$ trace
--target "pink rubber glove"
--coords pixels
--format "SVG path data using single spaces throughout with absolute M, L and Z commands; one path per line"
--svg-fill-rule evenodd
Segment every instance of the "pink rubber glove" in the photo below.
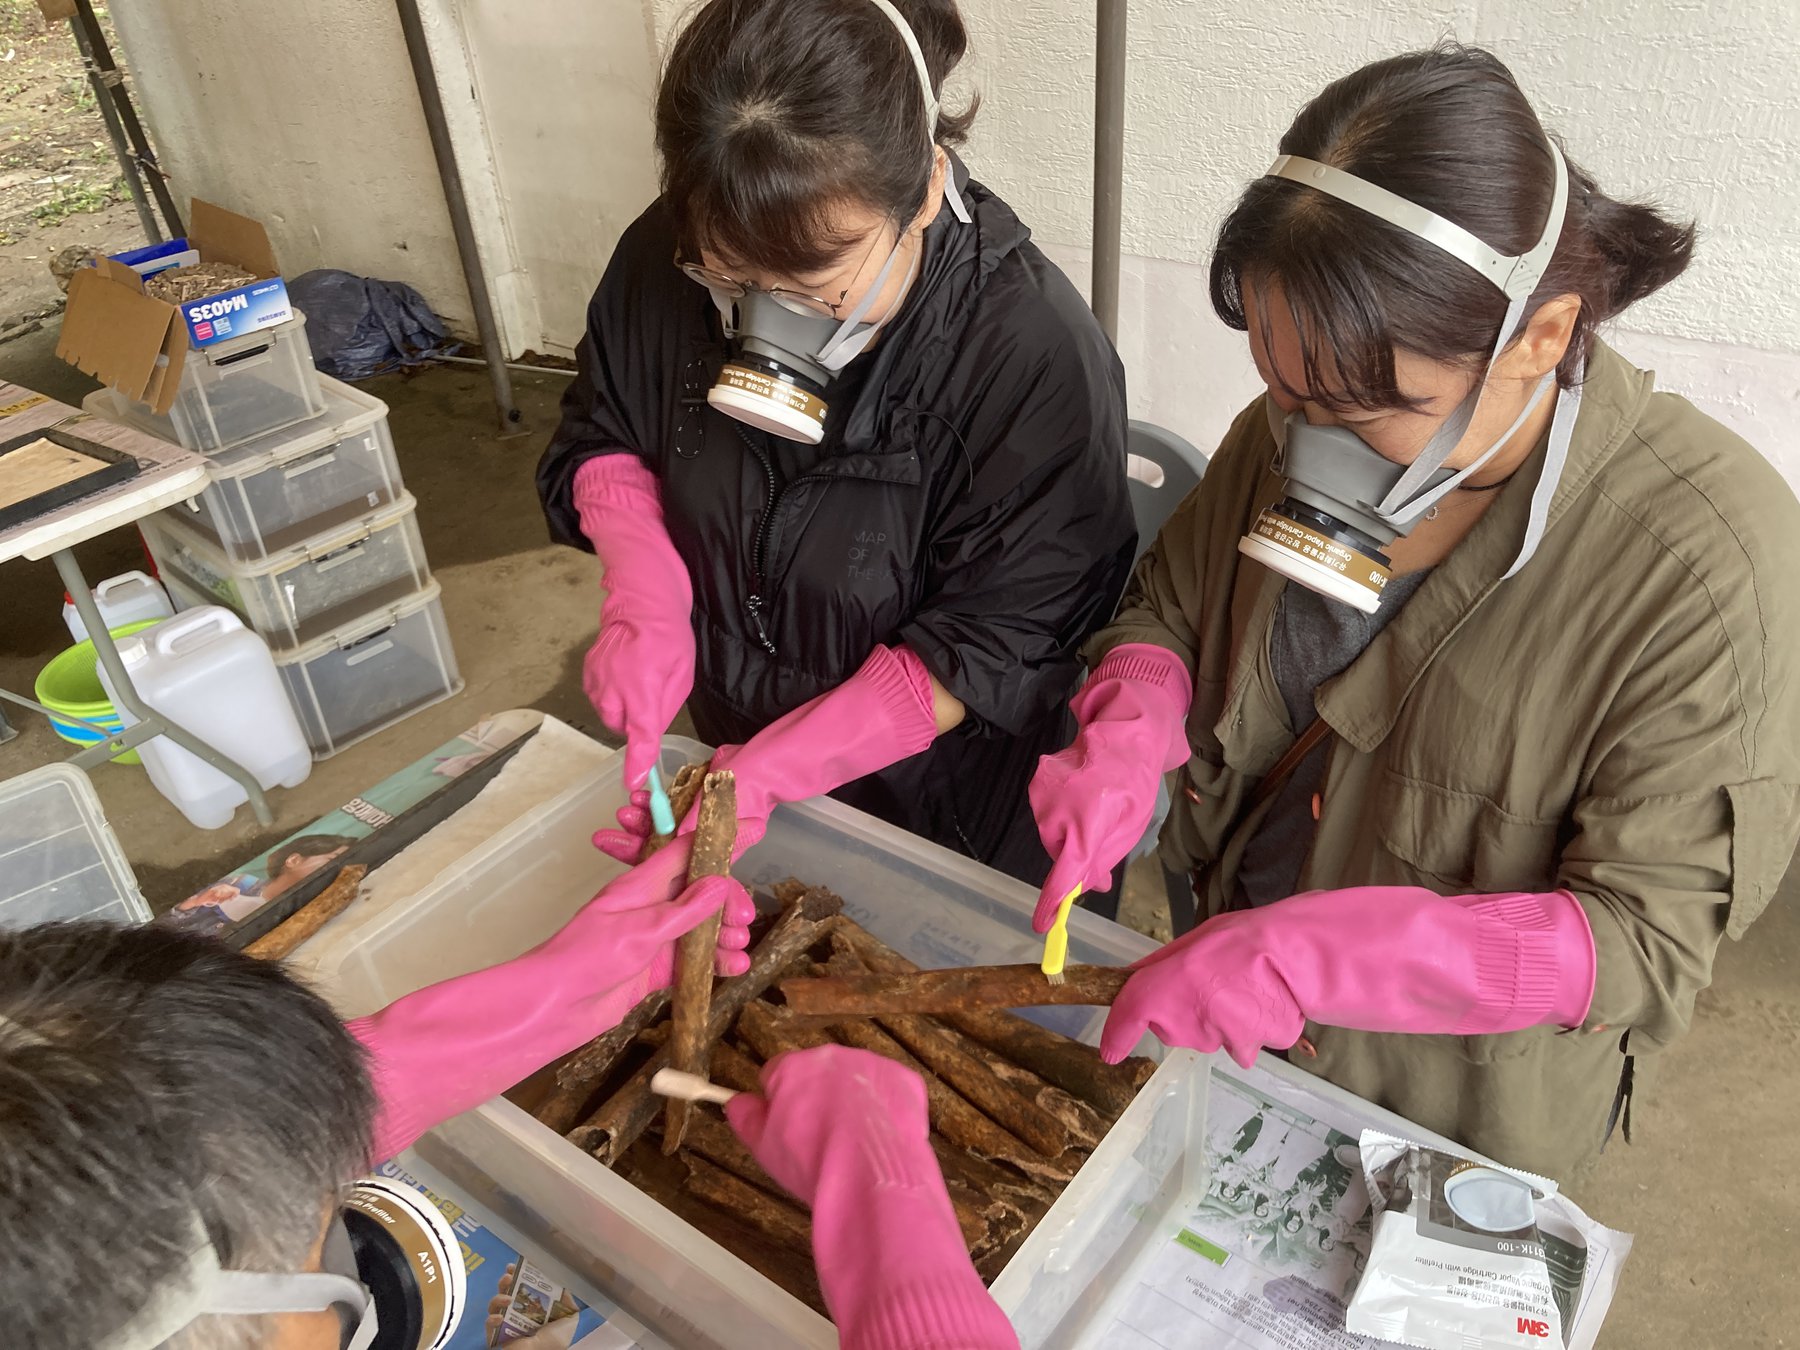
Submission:
M 1113 1005 L 1101 1042 L 1103 1058 L 1115 1063 L 1129 1055 L 1147 1029 L 1166 1044 L 1211 1052 L 1222 1048 L 1247 1069 L 1262 1046 L 1286 1049 L 1297 1042 L 1307 1021 L 1363 1031 L 1464 1035 L 1501 1033 L 1544 1024 L 1575 1027 L 1586 1018 L 1595 982 L 1593 934 L 1580 904 L 1566 891 L 1444 897 L 1418 887 L 1369 886 L 1301 894 L 1263 907 L 1221 914 L 1142 961 Z
M 1070 703 L 1079 727 L 1071 746 L 1041 759 L 1028 789 L 1029 801 L 1052 866 L 1033 915 L 1033 929 L 1042 934 L 1052 926 L 1061 900 L 1078 885 L 1097 893 L 1112 885 L 1112 872 L 1143 836 L 1154 813 L 1161 776 L 1190 758 L 1184 723 L 1192 700 L 1193 680 L 1178 655 L 1152 644 L 1127 644 L 1111 650 Z
M 690 849 L 684 841 L 664 849 L 650 862 L 608 885 L 551 938 L 510 962 L 450 979 L 402 997 L 378 1012 L 347 1024 L 367 1052 L 378 1102 L 373 1161 L 390 1159 L 439 1122 L 488 1100 L 543 1066 L 615 1025 L 650 991 L 667 986 L 672 978 L 675 939 L 723 907 L 720 955 L 742 956 L 755 906 L 742 886 L 728 878 L 706 878 L 683 891 Z
M 656 478 L 635 455 L 620 453 L 589 458 L 577 471 L 572 495 L 582 528 L 603 565 L 605 591 L 599 635 L 583 664 L 583 687 L 605 726 L 626 738 L 625 778 L 628 788 L 641 788 L 658 756 L 661 740 L 693 687 L 696 649 L 691 625 L 692 591 L 688 573 L 666 530 Z
M 742 745 L 721 747 L 712 761 L 713 769 L 731 768 L 736 776 L 739 827 L 737 854 L 761 839 L 773 806 L 817 796 L 925 750 L 937 736 L 931 681 L 922 661 L 908 649 L 877 646 L 856 673 L 842 684 L 778 719 Z M 596 832 L 593 843 L 604 852 L 627 863 L 639 856 L 650 829 L 647 797 L 633 796 L 633 804 L 618 812 L 621 829 Z M 685 834 L 694 828 L 696 816 L 692 811 L 679 830 Z
M 822 1290 L 845 1350 L 1017 1350 L 1018 1338 L 974 1271 L 929 1140 L 925 1089 L 916 1073 L 870 1052 L 835 1045 L 778 1055 L 762 1071 L 763 1096 L 739 1095 L 726 1104 L 726 1115 L 747 1148 L 775 1180 L 812 1208 L 814 1254 Z

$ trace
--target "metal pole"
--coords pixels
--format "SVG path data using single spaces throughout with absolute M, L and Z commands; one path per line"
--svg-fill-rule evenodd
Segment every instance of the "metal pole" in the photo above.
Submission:
M 572 368 L 565 368 L 513 361 L 507 361 L 506 369 L 524 372 L 572 377 L 578 372 Z M 439 356 L 432 358 L 434 361 L 471 366 L 483 366 L 488 364 L 482 360 L 457 356 Z
M 417 0 L 395 0 L 442 185 L 486 363 L 488 367 L 501 432 L 518 431 L 521 418 L 513 394 L 463 186 L 419 10 Z
M 85 69 L 117 161 L 120 166 L 147 241 L 152 244 L 161 243 L 164 237 L 149 203 L 140 171 L 130 148 L 111 96 L 96 61 L 84 27 L 78 20 L 71 18 L 70 27 L 82 56 Z
M 1095 58 L 1095 126 L 1091 292 L 1093 309 L 1107 335 L 1116 342 L 1117 336 L 1122 219 L 1127 15 L 1127 0 L 1098 0 Z
M 140 120 L 123 84 L 123 74 L 118 70 L 89 0 L 76 0 L 77 15 L 71 22 L 78 24 L 86 36 L 85 52 L 99 72 L 99 84 L 113 105 L 123 131 L 132 148 L 133 157 L 142 170 L 157 201 L 171 237 L 181 237 L 185 232 L 182 219 Z

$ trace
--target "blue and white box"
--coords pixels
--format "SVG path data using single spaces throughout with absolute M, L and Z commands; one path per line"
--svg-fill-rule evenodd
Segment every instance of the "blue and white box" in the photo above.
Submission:
M 199 349 L 234 338 L 239 338 L 286 322 L 294 316 L 284 279 L 276 277 L 268 280 L 255 282 L 182 304 L 181 309 L 192 347 Z

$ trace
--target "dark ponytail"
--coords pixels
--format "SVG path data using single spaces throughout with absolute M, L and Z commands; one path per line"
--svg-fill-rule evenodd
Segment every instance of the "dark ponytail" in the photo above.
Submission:
M 1244 283 L 1277 283 L 1306 348 L 1303 394 L 1322 402 L 1374 409 L 1408 405 L 1394 378 L 1396 348 L 1441 361 L 1479 365 L 1493 345 L 1508 304 L 1497 288 L 1443 250 L 1358 208 L 1289 180 L 1262 178 L 1250 184 L 1220 229 L 1211 266 L 1212 304 L 1226 324 L 1245 330 Z M 1280 143 L 1280 150 L 1345 170 L 1457 223 L 1502 253 L 1521 254 L 1537 244 L 1551 205 L 1555 171 L 1544 130 L 1507 67 L 1485 50 L 1448 43 L 1367 65 L 1329 85 L 1302 110 Z M 1557 374 L 1565 387 L 1576 379 L 1600 325 L 1679 276 L 1691 260 L 1696 230 L 1647 206 L 1606 197 L 1586 171 L 1569 161 L 1569 201 L 1551 265 L 1526 306 L 1524 321 L 1549 298 L 1572 293 L 1582 300 L 1576 330 Z
M 1597 323 L 1612 318 L 1680 276 L 1689 265 L 1696 240 L 1695 224 L 1674 222 L 1648 204 L 1616 201 L 1600 191 L 1586 171 L 1575 169 L 1575 180 L 1584 188 L 1584 234 L 1602 261 L 1604 300 L 1593 305 L 1600 313 Z M 1589 306 L 1584 293 L 1584 310 Z
M 924 207 L 933 167 L 924 102 L 914 64 L 893 21 L 869 0 L 710 0 L 677 37 L 658 86 L 655 131 L 663 195 L 675 213 L 682 248 L 693 256 L 705 247 L 732 259 L 788 275 L 820 272 L 839 260 L 848 242 L 834 216 L 845 203 L 861 203 L 901 226 Z M 937 95 L 967 50 L 967 32 L 954 0 L 891 0 L 913 30 Z M 951 148 L 965 140 L 979 100 L 960 110 L 940 109 L 935 144 Z

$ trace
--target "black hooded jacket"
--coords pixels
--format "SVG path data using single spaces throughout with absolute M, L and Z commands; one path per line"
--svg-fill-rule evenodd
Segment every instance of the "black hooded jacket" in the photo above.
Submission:
M 1068 279 L 1041 254 L 1012 210 L 952 162 L 973 220 L 962 224 L 947 207 L 927 230 L 920 272 L 899 314 L 828 389 L 824 444 L 805 448 L 742 425 L 704 402 L 728 350 L 711 297 L 672 265 L 676 236 L 666 203 L 657 201 L 624 233 L 590 305 L 577 376 L 563 399 L 561 425 L 539 464 L 538 485 L 554 538 L 587 549 L 572 500 L 575 471 L 588 456 L 636 453 L 659 478 L 669 535 L 692 575 L 698 676 L 688 704 L 699 734 L 714 744 L 737 743 L 852 675 L 876 644 L 908 645 L 967 710 L 966 721 L 920 754 L 837 790 L 835 797 L 1037 885 L 1049 867 L 1025 797 L 1038 758 L 1067 744 L 1082 641 L 1111 617 L 1136 551 L 1125 475 L 1126 406 L 1122 365 Z

